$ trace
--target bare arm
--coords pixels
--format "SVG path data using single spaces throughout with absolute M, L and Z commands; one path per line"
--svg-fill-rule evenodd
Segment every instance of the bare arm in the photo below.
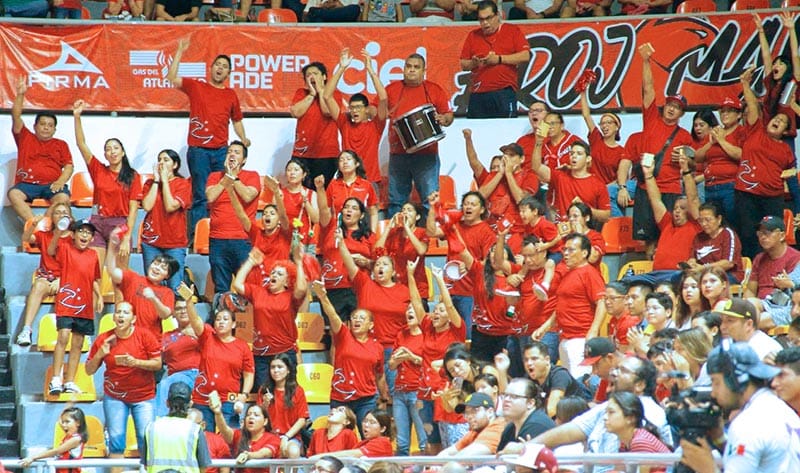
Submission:
M 468 162 L 472 171 L 473 176 L 478 177 L 486 170 L 485 168 L 478 158 L 472 138 L 472 129 L 466 128 L 462 130 L 465 142 L 466 154 Z
M 383 123 L 388 116 L 388 95 L 376 71 L 375 71 L 372 58 L 366 50 L 362 50 L 362 54 L 366 65 L 367 72 L 375 88 L 378 99 L 377 115 L 373 118 Z M 402 22 L 402 8 L 397 8 L 398 16 L 398 22 Z
M 700 200 L 697 189 L 697 185 L 694 178 L 694 173 L 691 172 L 688 163 L 688 158 L 682 155 L 679 161 L 684 185 L 685 192 L 688 204 L 688 211 L 690 216 L 695 220 L 699 219 Z
M 339 66 L 334 73 L 332 78 L 327 81 L 323 93 L 323 98 L 322 100 L 327 106 L 332 118 L 336 119 L 340 113 L 339 106 L 335 99 L 334 94 L 335 90 L 345 71 L 352 61 L 353 58 L 349 51 L 349 48 L 344 48 L 340 54 Z M 366 8 L 363 9 L 366 13 Z
M 253 248 L 248 255 L 248 256 L 237 272 L 232 283 L 231 290 L 235 293 L 244 296 L 246 291 L 245 284 L 248 275 L 254 267 L 263 262 L 263 255 L 258 248 Z
M 541 181 L 549 183 L 551 178 L 551 172 L 550 168 L 542 163 L 542 152 L 544 139 L 537 131 L 536 135 L 534 148 L 531 159 L 531 168 Z
M 438 238 L 443 236 L 442 231 L 438 228 L 436 224 L 435 215 L 433 211 L 428 212 L 426 222 L 426 232 L 429 237 L 433 237 Z M 439 202 L 439 192 L 434 190 L 427 198 L 431 209 L 435 208 L 435 207 Z
M 425 317 L 426 311 L 421 298 L 414 274 L 419 260 L 407 262 L 407 279 L 411 302 L 417 316 L 420 321 Z
M 659 223 L 668 210 L 662 201 L 661 194 L 653 174 L 653 167 L 642 166 L 647 194 L 648 198 L 650 202 L 654 217 L 655 223 Z
M 191 296 L 192 290 L 183 282 L 179 285 L 178 290 L 179 294 L 186 300 L 190 326 L 194 332 L 198 337 L 203 333 L 205 326 L 203 321 L 197 312 L 193 299 Z
M 765 76 L 771 72 L 773 64 L 770 47 L 769 43 L 764 31 L 762 22 L 757 13 L 753 13 L 752 16 L 758 35 L 761 55 L 763 63 L 764 71 Z
M 20 77 L 17 82 L 16 87 L 16 96 L 15 96 L 11 111 L 12 121 L 12 130 L 14 134 L 20 133 L 24 125 L 22 118 L 23 107 L 24 107 L 25 94 L 27 90 L 27 86 L 25 81 L 25 77 Z
M 545 432 L 534 438 L 531 442 L 543 444 L 552 449 L 558 446 L 570 444 L 585 441 L 587 437 L 576 425 L 570 422 L 556 427 Z
M 751 87 L 753 67 L 749 67 L 740 77 L 740 81 L 743 89 L 743 95 L 747 106 L 746 109 L 745 120 L 749 125 L 753 125 L 758 121 L 759 115 L 759 103 L 757 98 Z
M 602 299 L 598 300 L 594 317 L 591 327 L 588 333 L 586 338 L 587 340 L 598 336 L 600 329 L 600 327 L 605 317 L 606 311 L 605 303 Z
M 166 77 L 175 87 L 180 88 L 182 87 L 182 78 L 178 76 L 178 72 L 179 64 L 183 54 L 189 47 L 190 43 L 188 38 L 181 38 L 179 41 L 177 50 L 170 66 Z
M 331 332 L 334 334 L 338 333 L 341 329 L 343 325 L 342 321 L 328 297 L 324 284 L 320 281 L 314 281 L 312 284 L 312 291 L 317 297 L 324 312 L 328 316 Z
M 647 43 L 637 48 L 642 58 L 642 63 L 643 67 L 642 74 L 642 104 L 643 108 L 647 108 L 655 101 L 655 93 L 653 73 L 650 59 L 653 53 L 653 50 L 649 43 Z
M 324 185 L 325 180 L 323 175 L 319 175 L 314 178 L 314 183 L 316 190 L 319 218 L 319 222 L 322 227 L 326 227 L 331 223 L 332 217 L 332 212 L 327 197 L 326 191 Z
M 351 253 L 344 242 L 344 236 L 340 228 L 335 229 L 335 236 L 339 251 L 342 258 L 344 267 L 347 272 L 348 277 L 352 282 L 359 270 Z
M 247 147 L 251 146 L 251 141 L 247 138 L 242 119 L 238 121 L 232 121 L 232 125 L 235 133 L 245 145 Z
M 460 327 L 463 322 L 453 303 L 448 289 L 443 277 L 442 270 L 438 268 L 432 268 L 431 270 L 433 279 L 439 289 L 440 301 L 445 305 L 450 323 L 456 327 Z
M 87 166 L 90 164 L 92 157 L 92 153 L 87 144 L 85 138 L 85 134 L 82 125 L 81 115 L 85 106 L 85 102 L 82 100 L 77 100 L 73 106 L 74 125 L 76 141 L 76 144 Z
M 591 111 L 589 106 L 588 97 L 588 88 L 583 91 L 580 97 L 581 112 L 585 123 L 590 133 L 597 127 L 591 115 Z

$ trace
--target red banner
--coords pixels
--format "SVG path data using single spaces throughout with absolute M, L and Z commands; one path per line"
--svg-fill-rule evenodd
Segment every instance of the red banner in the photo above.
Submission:
M 69 110 L 74 99 L 84 98 L 93 110 L 175 112 L 187 111 L 188 100 L 164 79 L 180 36 L 188 34 L 192 42 L 179 67 L 181 77 L 205 77 L 207 66 L 217 54 L 228 54 L 233 61 L 229 85 L 237 90 L 245 112 L 254 114 L 287 113 L 294 91 L 302 85 L 301 67 L 315 60 L 334 68 L 341 48 L 348 47 L 355 53 L 366 47 L 375 57 L 377 70 L 384 84 L 402 78 L 403 59 L 412 52 L 421 53 L 428 61 L 427 77 L 447 89 L 459 114 L 465 112 L 469 74 L 459 70 L 459 58 L 464 38 L 475 23 L 438 26 L 403 25 L 388 27 L 327 25 L 323 27 L 200 24 L 189 27 L 151 23 L 112 23 L 100 25 L 58 26 L 0 24 L 3 108 L 11 108 L 17 78 L 26 76 L 29 86 L 25 108 Z M 524 108 L 534 97 L 546 100 L 553 108 L 563 110 L 579 106 L 574 86 L 583 69 L 595 69 L 598 79 L 589 89 L 592 108 L 639 109 L 641 63 L 635 48 L 646 41 L 655 46 L 654 65 L 657 96 L 680 92 L 688 98 L 691 107 L 718 104 L 725 95 L 739 95 L 738 77 L 748 66 L 761 63 L 758 40 L 750 13 L 713 15 L 706 17 L 613 18 L 588 22 L 532 22 L 521 24 L 533 53 L 533 60 L 519 71 L 519 102 Z M 360 57 L 351 64 L 338 88 L 346 95 L 372 90 Z M 788 53 L 788 36 L 777 14 L 761 17 L 774 54 Z

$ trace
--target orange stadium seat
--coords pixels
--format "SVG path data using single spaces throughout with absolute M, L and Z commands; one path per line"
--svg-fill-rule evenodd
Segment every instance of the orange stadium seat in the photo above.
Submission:
M 769 0 L 737 0 L 732 3 L 730 7 L 730 11 L 756 10 L 759 9 L 767 9 L 771 8 Z
M 94 188 L 91 178 L 87 172 L 79 172 L 72 175 L 70 189 L 71 195 L 70 200 L 71 204 L 76 207 L 92 207 L 93 203 L 93 192 Z
M 197 222 L 195 230 L 193 247 L 195 252 L 204 255 L 208 255 L 209 253 L 210 218 L 203 218 Z
M 716 3 L 712 0 L 686 0 L 677 6 L 676 13 L 692 13 L 711 12 L 715 12 L 717 9 Z
M 640 252 L 644 251 L 644 246 L 643 242 L 634 240 L 632 236 L 632 218 L 627 216 L 615 217 L 606 222 L 602 229 L 602 235 L 606 243 L 606 253 L 615 254 L 630 252 Z
M 794 223 L 794 216 L 791 210 L 787 209 L 784 209 L 784 223 L 786 228 L 785 233 L 786 237 L 785 238 L 786 243 L 792 246 L 796 244 L 795 228 Z
M 283 8 L 265 8 L 258 13 L 258 22 L 263 23 L 296 23 L 297 19 L 296 14 L 291 9 Z
M 321 341 L 324 335 L 325 329 L 325 325 L 324 320 L 320 314 L 312 312 L 298 312 L 296 319 L 296 324 L 298 332 L 298 348 L 302 351 L 307 351 L 324 350 L 325 346 Z
M 92 19 L 91 13 L 89 9 L 86 7 L 81 7 L 81 19 L 87 20 L 88 19 Z
M 262 187 L 261 192 L 258 199 L 258 210 L 264 210 L 265 206 L 274 202 L 274 194 L 270 188 L 266 184 L 266 176 L 262 182 Z
M 449 209 L 457 207 L 457 203 L 454 179 L 448 175 L 439 175 L 439 185 L 440 201 L 443 206 L 444 207 Z

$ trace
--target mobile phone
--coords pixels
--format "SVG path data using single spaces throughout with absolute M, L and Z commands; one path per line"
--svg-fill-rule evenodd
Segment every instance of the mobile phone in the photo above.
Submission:
M 542 121 L 538 123 L 538 127 L 536 133 L 537 135 L 543 137 L 547 137 L 549 132 L 550 126 L 550 124 L 546 122 Z
M 127 355 L 116 355 L 114 356 L 116 364 L 120 365 L 123 361 L 127 359 Z
M 650 153 L 642 153 L 641 165 L 644 167 L 653 167 L 654 165 L 654 154 Z
M 454 377 L 452 383 L 452 388 L 455 389 L 460 390 L 462 389 L 464 380 L 463 377 Z
M 558 224 L 559 232 L 562 233 L 570 233 L 571 230 L 569 222 L 561 222 Z
M 209 405 L 220 405 L 221 403 L 220 397 L 219 393 L 215 390 L 210 393 L 209 394 Z
M 687 158 L 694 159 L 695 157 L 695 150 L 691 147 L 687 145 L 686 145 L 682 147 L 683 151 L 683 155 L 687 157 Z
M 193 296 L 194 295 L 192 290 L 186 284 L 182 282 L 178 287 L 177 289 L 179 294 L 184 300 L 189 301 Z

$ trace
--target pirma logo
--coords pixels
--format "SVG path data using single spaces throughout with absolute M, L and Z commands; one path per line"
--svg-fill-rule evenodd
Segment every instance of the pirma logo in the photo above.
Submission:
M 29 72 L 28 85 L 41 84 L 45 89 L 53 91 L 66 88 L 81 88 L 85 89 L 102 88 L 109 88 L 102 71 L 87 58 L 73 47 L 62 40 L 60 57 L 52 64 L 43 68 Z

